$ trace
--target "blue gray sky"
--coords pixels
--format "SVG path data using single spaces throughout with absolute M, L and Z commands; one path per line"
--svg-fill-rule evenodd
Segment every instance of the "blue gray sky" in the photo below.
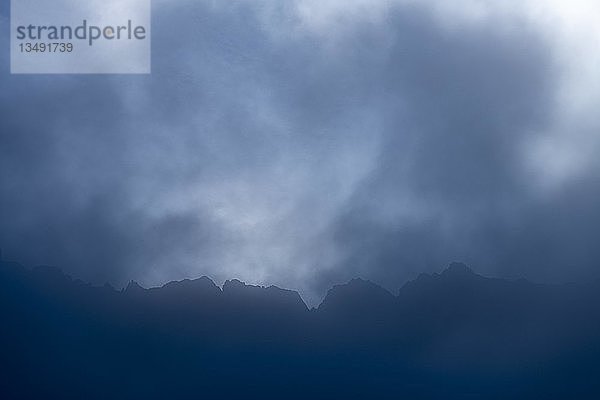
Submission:
M 83 280 L 120 286 L 132 279 L 149 286 L 208 274 L 218 283 L 231 278 L 298 289 L 309 302 L 317 302 L 331 285 L 357 277 L 369 278 L 393 291 L 421 272 L 438 271 L 451 261 L 465 261 L 481 274 L 555 282 L 583 280 L 600 277 L 600 162 L 597 156 L 600 144 L 600 6 L 595 0 L 457 1 L 368 0 L 211 1 L 155 1 L 152 7 L 152 75 L 9 75 L 8 6 L 0 5 L 0 234 L 0 244 L 6 257 L 31 265 L 52 264 Z

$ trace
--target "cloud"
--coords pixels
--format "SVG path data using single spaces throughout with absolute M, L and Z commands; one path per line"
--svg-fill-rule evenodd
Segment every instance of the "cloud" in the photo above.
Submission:
M 564 280 L 593 275 L 600 255 L 590 243 L 598 234 L 598 167 L 592 156 L 597 145 L 594 109 L 598 99 L 592 66 L 570 59 L 566 43 L 584 43 L 580 33 L 549 34 L 556 9 L 532 2 L 501 6 L 482 1 L 474 8 L 461 3 L 449 9 L 446 2 L 385 1 L 379 3 L 299 0 L 292 2 L 157 2 L 153 10 L 153 74 L 149 76 L 11 76 L 3 73 L 0 111 L 0 243 L 9 257 L 31 264 L 48 263 L 60 265 L 78 277 L 121 285 L 131 278 L 148 285 L 206 274 L 220 281 L 231 278 L 298 289 L 314 304 L 329 285 L 360 275 L 382 283 L 394 290 L 417 272 L 437 270 L 452 260 L 465 260 L 482 272 L 544 280 Z

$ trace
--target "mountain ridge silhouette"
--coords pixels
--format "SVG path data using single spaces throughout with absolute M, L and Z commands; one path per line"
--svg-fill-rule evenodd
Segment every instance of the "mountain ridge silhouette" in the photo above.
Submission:
M 0 264 L 8 265 L 28 271 L 49 275 L 53 275 L 57 278 L 67 279 L 83 285 L 97 287 L 108 287 L 116 292 L 149 291 L 155 292 L 160 289 L 167 289 L 179 286 L 195 286 L 199 288 L 201 284 L 208 289 L 222 292 L 237 287 L 244 287 L 251 290 L 258 290 L 277 291 L 300 297 L 301 301 L 309 308 L 299 291 L 291 289 L 282 288 L 275 285 L 261 285 L 249 284 L 237 278 L 227 279 L 221 286 L 217 285 L 213 279 L 205 275 L 195 278 L 186 278 L 179 280 L 169 281 L 159 286 L 144 287 L 135 280 L 130 280 L 127 285 L 120 289 L 115 288 L 108 282 L 101 285 L 95 285 L 70 276 L 57 266 L 41 265 L 28 268 L 17 262 L 4 260 L 1 257 L 2 253 L 0 251 Z M 520 282 L 524 284 L 539 285 L 550 287 L 559 287 L 569 285 L 577 285 L 577 283 L 561 284 L 541 284 L 522 278 L 515 279 L 497 278 L 490 278 L 479 274 L 462 262 L 452 262 L 439 273 L 421 273 L 414 279 L 406 281 L 396 292 L 401 292 L 404 288 L 423 281 L 431 281 L 442 278 L 461 277 L 468 277 L 476 279 L 494 279 L 509 282 Z M 328 296 L 339 290 L 345 290 L 350 287 L 355 286 L 371 287 L 372 289 L 381 293 L 385 292 L 394 297 L 398 297 L 398 294 L 394 294 L 379 284 L 367 279 L 359 278 L 351 278 L 348 282 L 333 285 L 315 308 L 321 307 Z M 597 283 L 600 285 L 600 278 Z
M 308 308 L 298 292 L 271 286 L 248 285 L 237 279 L 226 280 L 221 288 L 207 277 L 170 282 L 160 287 L 144 288 L 132 281 L 124 289 L 93 285 L 71 278 L 56 267 L 26 268 L 17 263 L 0 260 L 0 344 L 0 394 L 6 399 L 53 398 L 165 398 L 186 399 L 218 396 L 226 398 L 405 398 L 450 399 L 479 398 L 521 398 L 594 399 L 600 392 L 600 285 L 596 282 L 573 285 L 544 285 L 522 280 L 507 280 L 480 276 L 462 263 L 453 263 L 440 273 L 424 274 L 406 283 L 394 294 L 374 283 L 358 278 L 332 287 L 317 308 Z

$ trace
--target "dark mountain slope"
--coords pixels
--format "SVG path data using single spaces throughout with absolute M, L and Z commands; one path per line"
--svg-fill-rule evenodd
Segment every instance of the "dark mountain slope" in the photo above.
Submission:
M 0 262 L 0 390 L 1 398 L 144 398 L 198 399 L 218 396 L 222 398 L 446 398 L 523 398 L 592 399 L 600 396 L 600 301 L 597 283 L 557 286 L 537 285 L 523 280 L 511 281 L 481 277 L 462 264 L 453 264 L 440 274 L 424 275 L 400 288 L 397 297 L 371 282 L 358 279 L 331 289 L 319 307 L 309 311 L 297 292 L 272 287 L 251 286 L 236 280 L 227 281 L 221 289 L 208 278 L 168 283 L 160 288 L 145 289 L 133 282 L 120 292 L 109 286 L 95 287 L 70 278 L 56 268 L 44 267 L 28 270 L 15 263 Z

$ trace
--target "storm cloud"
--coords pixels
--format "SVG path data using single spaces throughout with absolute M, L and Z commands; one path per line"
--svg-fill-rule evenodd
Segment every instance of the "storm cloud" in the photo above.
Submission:
M 582 1 L 567 9 L 553 2 L 509 2 L 502 7 L 486 2 L 459 1 L 453 9 L 438 1 L 345 2 L 300 0 L 287 2 L 251 1 L 220 2 L 200 1 L 157 2 L 153 8 L 151 76 L 79 76 L 9 75 L 8 51 L 2 52 L 0 86 L 0 244 L 6 257 L 30 264 L 56 264 L 80 279 L 124 285 L 130 278 L 151 286 L 171 280 L 207 275 L 219 282 L 231 278 L 298 289 L 313 304 L 330 285 L 358 276 L 380 282 L 393 291 L 420 272 L 437 271 L 454 259 L 467 262 L 478 272 L 507 277 L 525 277 L 539 281 L 566 281 L 598 277 L 600 222 L 600 167 L 594 155 L 600 144 L 598 119 L 594 113 L 600 99 L 600 84 L 592 67 L 598 64 L 594 22 L 573 11 L 590 5 Z M 0 43 L 8 48 L 8 30 L 3 28 Z

